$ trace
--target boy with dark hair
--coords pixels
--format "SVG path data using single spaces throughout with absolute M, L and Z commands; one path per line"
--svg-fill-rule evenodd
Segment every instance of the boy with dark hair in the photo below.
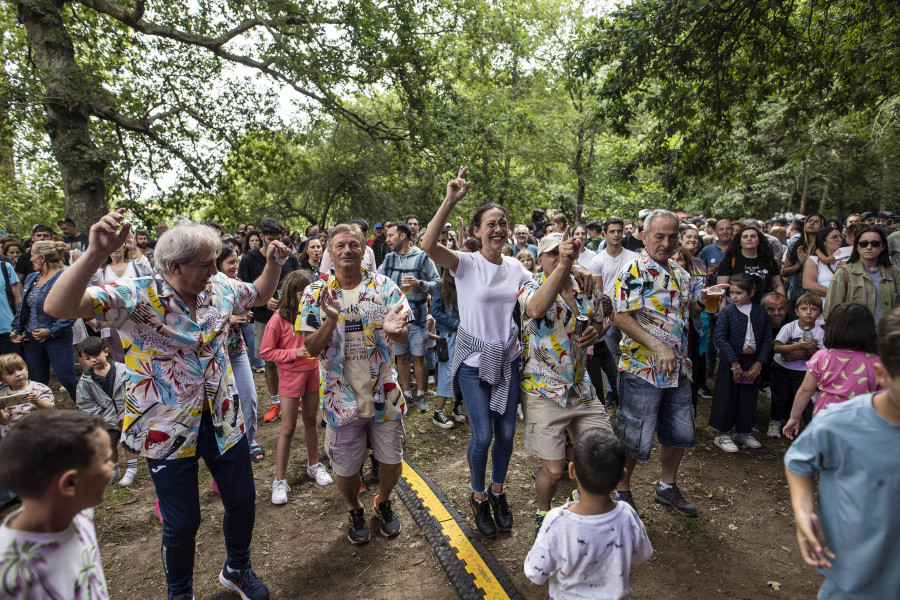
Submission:
M 549 511 L 524 564 L 525 574 L 533 583 L 539 585 L 550 579 L 550 597 L 628 598 L 631 594 L 630 573 L 632 564 L 644 564 L 652 555 L 653 551 L 642 522 L 634 509 L 626 502 L 616 502 L 609 496 L 625 475 L 626 450 L 622 442 L 610 431 L 597 428 L 585 431 L 574 445 L 574 460 L 569 465 L 569 476 L 577 481 L 579 499 Z
M 874 366 L 878 381 L 886 390 L 863 395 L 820 411 L 807 428 L 788 449 L 784 459 L 796 524 L 798 544 L 804 561 L 825 577 L 817 598 L 892 598 L 900 588 L 900 554 L 896 550 L 896 541 L 900 535 L 900 519 L 894 507 L 900 491 L 900 455 L 896 450 L 900 445 L 900 308 L 896 308 L 883 317 L 879 325 L 878 352 L 883 362 Z M 820 472 L 817 506 L 813 478 Z
M 104 421 L 97 416 L 69 411 L 39 411 L 29 415 L 5 435 L 0 447 L 0 485 L 9 488 L 22 499 L 23 506 L 5 519 L 0 527 L 0 568 L 5 573 L 12 568 L 17 576 L 3 579 L 2 596 L 16 598 L 80 598 L 105 599 L 109 596 L 93 522 L 93 507 L 101 503 L 114 466 Z
M 770 373 L 771 400 L 770 417 L 767 436 L 773 438 L 780 438 L 783 426 L 790 417 L 794 399 L 805 377 L 807 369 L 807 361 L 819 350 L 824 349 L 824 330 L 816 323 L 822 313 L 822 300 L 820 296 L 807 292 L 797 300 L 796 308 L 797 320 L 784 325 L 780 329 L 775 339 L 773 360 Z M 804 420 L 808 421 L 812 416 L 811 405 L 804 413 Z
M 81 411 L 99 416 L 106 422 L 111 443 L 113 460 L 115 464 L 112 479 L 119 479 L 118 454 L 118 443 L 121 436 L 121 419 L 124 415 L 126 369 L 123 364 L 109 361 L 109 347 L 107 341 L 98 337 L 90 336 L 78 346 L 79 356 L 88 367 L 83 374 L 76 389 L 76 404 Z M 119 483 L 125 487 L 132 485 L 137 474 L 137 456 L 125 450 L 127 461 L 126 471 Z

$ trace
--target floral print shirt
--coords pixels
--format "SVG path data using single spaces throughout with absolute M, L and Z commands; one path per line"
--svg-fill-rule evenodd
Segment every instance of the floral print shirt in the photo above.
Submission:
M 210 410 L 220 453 L 224 453 L 239 441 L 245 432 L 242 413 L 227 351 L 230 315 L 246 313 L 259 296 L 253 285 L 218 275 L 213 276 L 204 292 L 197 297 L 196 322 L 191 319 L 189 309 L 162 277 L 127 278 L 99 287 L 87 288 L 94 301 L 95 327 L 109 327 L 117 329 L 123 342 L 126 373 L 126 395 L 122 442 L 124 446 L 145 457 L 161 460 L 194 456 L 202 412 Z
M 21 508 L 4 519 L 0 529 L 0 597 L 7 599 L 36 600 L 106 600 L 109 596 L 93 521 L 93 509 L 88 509 L 75 515 L 69 527 L 57 533 L 38 533 L 13 529 L 8 526 L 23 512 Z
M 584 403 L 588 404 L 595 399 L 594 388 L 586 371 L 587 352 L 575 344 L 576 315 L 584 315 L 591 321 L 602 321 L 603 315 L 599 290 L 595 290 L 588 298 L 583 294 L 576 280 L 572 277 L 574 296 L 578 310 L 575 314 L 561 296 L 557 295 L 554 303 L 543 318 L 529 318 L 524 306 L 548 277 L 542 273 L 534 279 L 525 283 L 520 287 L 518 298 L 522 316 L 522 338 L 524 367 L 522 371 L 521 388 L 523 392 L 548 400 L 553 400 L 565 407 L 570 388 L 575 387 Z
M 359 298 L 361 322 L 369 363 L 375 406 L 374 421 L 386 421 L 399 419 L 405 411 L 405 402 L 398 383 L 396 371 L 393 366 L 391 340 L 382 332 L 385 315 L 399 303 L 403 305 L 402 314 L 409 314 L 409 304 L 399 287 L 388 277 L 362 269 L 362 288 Z M 357 418 L 356 395 L 343 377 L 345 325 L 343 310 L 332 337 L 320 356 L 320 393 L 326 418 L 334 426 L 340 426 Z M 343 304 L 343 293 L 332 268 L 325 279 L 318 280 L 309 285 L 304 292 L 294 329 L 295 333 L 309 334 L 319 329 L 323 321 L 319 297 L 322 291 L 328 289 L 336 290 L 339 301 Z
M 691 299 L 692 277 L 671 258 L 669 264 L 672 275 L 650 257 L 646 250 L 642 250 L 638 256 L 624 267 L 617 277 L 614 300 L 616 312 L 633 312 L 638 324 L 651 335 L 659 339 L 672 349 L 679 358 L 679 368 L 674 376 L 667 377 L 657 370 L 653 351 L 624 334 L 619 345 L 622 351 L 618 366 L 619 370 L 631 373 L 659 388 L 678 387 L 678 373 L 690 378 L 691 364 L 687 356 L 687 321 Z

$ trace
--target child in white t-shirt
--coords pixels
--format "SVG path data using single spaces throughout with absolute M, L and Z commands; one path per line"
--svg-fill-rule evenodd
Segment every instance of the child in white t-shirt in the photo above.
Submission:
M 772 393 L 769 424 L 767 435 L 773 438 L 781 438 L 781 430 L 790 416 L 794 399 L 805 377 L 807 369 L 807 361 L 818 351 L 824 348 L 824 330 L 816 323 L 822 313 L 822 300 L 820 296 L 807 292 L 797 300 L 796 309 L 798 319 L 783 326 L 775 338 L 774 347 L 774 358 L 771 370 L 770 381 Z M 807 423 L 811 415 L 811 408 L 805 416 Z M 804 341 L 804 334 L 813 341 Z
M 0 428 L 5 436 L 9 428 L 27 415 L 37 410 L 55 408 L 55 402 L 53 394 L 49 387 L 41 383 L 29 380 L 27 367 L 24 361 L 18 354 L 11 353 L 0 355 Z
M 578 484 L 579 500 L 550 510 L 545 517 L 534 544 L 526 558 L 524 566 L 525 574 L 532 583 L 539 585 L 550 579 L 549 597 L 554 598 L 627 599 L 631 596 L 630 573 L 632 564 L 644 564 L 652 555 L 653 551 L 642 522 L 634 509 L 625 502 L 614 502 L 609 494 L 624 477 L 626 453 L 623 444 L 611 431 L 595 428 L 586 431 L 578 439 L 574 448 L 574 460 L 569 465 L 569 474 Z
M 5 598 L 23 599 L 76 598 L 105 599 L 109 596 L 93 522 L 93 507 L 102 501 L 113 470 L 112 451 L 103 418 L 78 411 L 54 411 L 46 410 L 27 415 L 5 434 L 0 446 L 0 485 L 11 490 L 22 500 L 23 506 L 3 520 L 0 530 L 0 573 L 16 572 L 16 577 L 4 579 L 0 595 Z

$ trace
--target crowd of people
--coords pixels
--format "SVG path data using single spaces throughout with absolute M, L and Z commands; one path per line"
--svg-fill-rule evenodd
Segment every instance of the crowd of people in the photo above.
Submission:
M 471 186 L 464 167 L 448 185 L 444 201 L 427 224 L 414 215 L 370 225 L 363 219 L 293 232 L 273 217 L 230 233 L 213 221 L 160 225 L 154 242 L 146 230 L 133 230 L 122 209 L 109 213 L 83 233 L 70 218 L 34 227 L 30 238 L 0 240 L 4 294 L 0 294 L 0 505 L 18 498 L 24 504 L 0 525 L 0 564 L 23 560 L 21 542 L 43 540 L 41 562 L 21 563 L 29 575 L 2 589 L 13 597 L 29 597 L 31 587 L 60 590 L 60 598 L 87 585 L 92 597 L 104 597 L 106 587 L 91 516 L 107 484 L 132 485 L 144 460 L 155 490 L 169 598 L 192 598 L 196 533 L 201 522 L 197 471 L 202 457 L 224 506 L 225 561 L 219 582 L 247 599 L 269 598 L 249 559 L 257 499 L 252 470 L 268 455 L 256 439 L 259 423 L 280 421 L 270 498 L 275 506 L 289 502 L 290 451 L 299 417 L 302 422 L 307 475 L 320 486 L 335 485 L 346 504 L 349 542 L 362 545 L 371 539 L 366 508 L 360 500 L 367 462 L 379 484 L 370 509 L 383 536 L 395 537 L 402 529 L 391 498 L 402 472 L 407 412 L 429 413 L 438 429 L 468 428 L 469 503 L 475 528 L 488 538 L 516 526 L 507 481 L 516 429 L 522 427 L 525 451 L 540 461 L 535 473 L 535 540 L 524 566 L 534 583 L 550 581 L 551 597 L 628 597 L 630 568 L 653 555 L 630 485 L 636 466 L 650 458 L 655 435 L 662 469 L 652 499 L 689 519 L 701 513 L 677 485 L 684 454 L 696 444 L 698 400 L 708 398 L 715 446 L 727 453 L 758 449 L 756 413 L 761 397 L 770 403 L 766 437 L 795 439 L 785 457 L 802 557 L 826 575 L 821 597 L 887 597 L 900 588 L 900 571 L 891 544 L 900 522 L 888 514 L 900 487 L 897 452 L 900 416 L 900 229 L 890 212 L 837 216 L 779 214 L 765 221 L 686 217 L 660 208 L 583 224 L 536 209 L 529 224 L 512 224 L 504 206 L 486 203 L 452 224 Z M 50 368 L 79 411 L 57 411 Z M 566 474 L 577 481 L 577 491 L 559 507 L 558 485 Z M 269 397 L 259 397 L 253 373 L 261 374 Z M 818 504 L 814 499 L 814 475 L 821 473 Z M 327 462 L 318 455 L 321 434 Z

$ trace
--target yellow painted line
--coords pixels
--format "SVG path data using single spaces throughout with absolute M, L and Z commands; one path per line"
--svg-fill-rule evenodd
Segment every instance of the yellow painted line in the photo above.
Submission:
M 486 599 L 508 600 L 509 596 L 462 530 L 431 489 L 413 468 L 404 461 L 402 476 L 418 496 L 426 509 L 441 525 L 442 533 L 448 537 L 450 546 L 455 550 L 458 558 L 465 562 L 466 569 L 474 578 L 474 582 L 477 587 L 484 591 Z

